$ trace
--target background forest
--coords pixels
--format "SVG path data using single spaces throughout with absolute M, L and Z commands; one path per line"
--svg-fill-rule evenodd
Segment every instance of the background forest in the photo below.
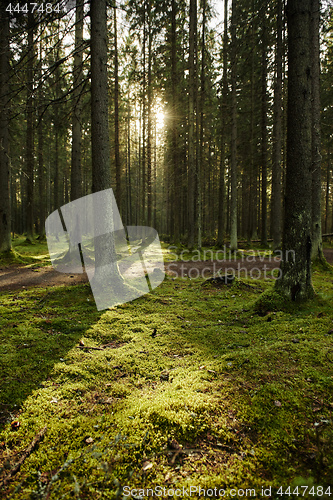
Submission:
M 177 499 L 192 487 L 193 498 L 250 497 L 331 499 L 333 491 L 333 383 L 332 248 L 322 244 L 322 233 L 333 236 L 333 177 L 331 157 L 333 146 L 333 5 L 325 0 L 243 0 L 123 0 L 56 0 L 49 2 L 0 2 L 0 497 L 16 500 L 105 499 L 160 497 Z M 92 291 L 97 278 L 106 277 L 109 290 L 122 279 L 115 263 L 123 258 L 114 245 L 112 230 L 95 237 L 95 274 L 89 285 L 86 274 L 59 273 L 51 268 L 45 235 L 45 219 L 62 205 L 112 186 L 124 224 L 152 226 L 159 232 L 166 273 L 160 286 L 136 298 L 97 310 Z M 219 260 L 212 252 L 230 244 L 229 259 Z M 98 212 L 98 223 L 110 220 L 112 209 Z M 216 275 L 216 261 L 228 279 Z M 147 238 L 133 252 L 139 255 Z M 203 267 L 214 276 L 208 280 Z M 238 276 L 227 274 L 238 268 Z M 288 260 L 289 249 L 296 257 Z
M 202 243 L 222 245 L 233 229 L 233 239 L 260 240 L 263 245 L 272 237 L 276 249 L 281 243 L 283 194 L 285 186 L 286 142 L 287 63 L 285 9 L 283 0 L 244 0 L 214 4 L 209 0 L 194 2 L 167 0 L 129 1 L 108 6 L 108 61 L 110 146 L 112 185 L 125 224 L 154 226 L 166 241 L 181 242 L 191 247 L 201 247 Z M 92 186 L 89 4 L 62 0 L 58 2 L 35 4 L 34 12 L 23 3 L 9 2 L 6 9 L 10 17 L 10 32 L 2 25 L 2 65 L 6 65 L 6 46 L 10 61 L 8 87 L 1 100 L 3 132 L 5 119 L 9 119 L 10 194 L 12 233 L 26 233 L 28 240 L 44 235 L 44 222 L 48 214 L 69 201 L 91 192 Z M 331 159 L 333 128 L 332 86 L 333 70 L 332 5 L 323 2 L 320 9 L 321 75 L 321 169 L 322 227 L 324 234 L 333 232 L 332 164 Z M 1 184 L 3 204 L 6 197 L 6 180 L 3 174 Z M 8 247 L 8 241 L 2 236 L 1 249 Z

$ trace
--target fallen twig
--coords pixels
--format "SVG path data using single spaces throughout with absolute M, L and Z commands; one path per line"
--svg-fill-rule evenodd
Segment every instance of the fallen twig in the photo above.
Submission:
M 76 346 L 77 348 L 85 350 L 103 350 L 105 349 L 101 347 L 97 347 L 83 346 Z
M 0 486 L 0 487 L 4 487 L 5 486 L 9 483 L 11 479 L 19 470 L 21 466 L 29 455 L 30 455 L 35 448 L 36 446 L 41 440 L 44 436 L 47 430 L 47 427 L 44 427 L 34 438 L 30 444 L 24 451 L 18 462 L 15 465 L 9 472 L 5 478 L 1 481 Z

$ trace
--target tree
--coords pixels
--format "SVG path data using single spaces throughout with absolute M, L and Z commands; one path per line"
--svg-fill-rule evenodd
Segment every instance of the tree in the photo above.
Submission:
M 83 0 L 76 0 L 75 23 L 75 45 L 74 54 L 73 77 L 73 97 L 72 120 L 72 149 L 71 172 L 71 199 L 72 201 L 81 197 L 82 195 L 81 148 L 81 138 L 82 132 L 81 128 L 82 114 L 82 98 L 81 94 L 82 90 L 82 82 L 83 78 L 82 73 L 82 57 L 83 35 L 83 21 L 84 15 Z
M 27 118 L 26 147 L 26 165 L 27 187 L 26 214 L 26 219 L 27 241 L 31 243 L 33 239 L 34 227 L 34 136 L 34 62 L 35 58 L 34 35 L 35 24 L 33 12 L 29 10 L 27 21 L 28 40 L 27 51 L 26 81 L 27 95 L 27 104 L 26 108 Z
M 225 150 L 226 118 L 226 101 L 228 89 L 227 72 L 227 60 L 228 38 L 228 0 L 224 0 L 224 21 L 223 44 L 223 59 L 222 82 L 222 88 L 221 103 L 220 107 L 221 111 L 221 156 L 220 161 L 219 184 L 219 201 L 218 224 L 218 245 L 222 246 L 224 239 L 224 231 L 225 227 L 224 216 L 225 194 Z
M 321 201 L 321 155 L 320 151 L 321 145 L 320 90 L 320 49 L 319 32 L 320 10 L 320 0 L 312 0 L 311 33 L 312 87 L 312 152 L 312 221 L 312 258 L 317 258 L 325 262 L 322 245 Z
M 307 299 L 313 296 L 313 289 L 311 281 L 311 253 L 312 243 L 311 212 L 312 159 L 311 155 L 312 135 L 311 78 L 312 74 L 311 55 L 311 0 L 289 0 L 287 7 L 288 44 L 288 95 L 287 118 L 287 160 L 285 206 L 282 255 L 281 269 L 282 275 L 276 282 L 276 288 L 291 300 L 298 300 Z M 294 251 L 294 258 L 290 255 Z
M 10 170 L 9 147 L 9 108 L 9 79 L 10 75 L 9 56 L 9 16 L 5 9 L 5 4 L 1 2 L 0 9 L 0 20 L 1 24 L 0 37 L 0 180 L 0 252 L 7 252 L 11 250 L 11 211 L 10 188 Z
M 114 117 L 115 143 L 115 159 L 116 181 L 116 199 L 119 209 L 121 210 L 122 203 L 121 180 L 120 147 L 119 144 L 119 84 L 118 65 L 119 67 L 118 58 L 118 48 L 117 25 L 117 8 L 115 3 L 113 10 L 114 10 L 114 106 L 115 110 Z
M 195 206 L 196 204 L 195 195 L 197 191 L 196 186 L 197 177 L 196 173 L 195 140 L 195 107 L 197 90 L 195 84 L 196 60 L 197 30 L 197 5 L 196 0 L 190 0 L 190 15 L 189 38 L 189 111 L 188 152 L 188 227 L 188 245 L 190 249 L 194 248 L 197 222 L 195 218 Z
M 237 251 L 238 246 L 237 235 L 237 154 L 237 46 L 236 29 L 237 25 L 236 12 L 237 9 L 236 4 L 236 0 L 232 0 L 231 32 L 231 88 L 232 108 L 231 112 L 232 116 L 231 145 L 231 182 L 230 180 L 231 187 L 230 216 L 230 250 L 233 252 Z
M 108 44 L 107 33 L 107 0 L 91 0 L 90 8 L 91 24 L 91 130 L 92 152 L 92 192 L 98 192 L 111 187 L 110 151 L 109 142 L 108 105 L 107 51 Z M 106 206 L 102 213 L 94 213 L 96 224 L 111 228 L 109 233 L 102 235 L 95 239 L 95 279 L 103 278 L 108 273 L 107 277 L 115 285 L 117 280 L 121 280 L 117 264 L 115 242 L 112 231 L 113 223 L 113 214 L 111 206 Z
M 261 202 L 262 200 L 261 221 L 261 244 L 265 246 L 267 245 L 267 153 L 268 149 L 267 132 L 267 31 L 266 22 L 267 0 L 265 0 L 261 8 L 262 16 L 262 62 L 261 66 L 262 70 L 261 79 L 261 163 L 262 183 Z
M 273 243 L 273 249 L 275 250 L 279 248 L 281 244 L 282 198 L 281 159 L 282 137 L 282 61 L 283 57 L 282 52 L 282 32 L 283 28 L 282 13 L 282 0 L 277 0 L 276 9 L 277 9 L 276 38 L 275 65 L 276 74 L 274 90 L 274 98 L 273 145 L 272 170 L 272 190 L 271 213 L 271 220 Z

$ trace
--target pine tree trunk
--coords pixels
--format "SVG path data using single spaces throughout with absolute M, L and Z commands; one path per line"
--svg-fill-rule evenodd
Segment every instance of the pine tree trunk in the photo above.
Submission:
M 326 186 L 325 207 L 325 228 L 324 230 L 326 234 L 328 231 L 328 226 L 329 208 L 329 204 L 330 184 L 330 176 L 331 172 L 330 157 L 330 150 L 328 147 L 327 157 L 327 161 L 326 180 Z
M 321 141 L 320 118 L 320 53 L 319 30 L 320 4 L 320 0 L 312 0 L 312 14 L 311 21 L 312 49 L 311 53 L 312 67 L 312 251 L 311 255 L 312 259 L 319 259 L 325 263 L 325 258 L 323 253 L 322 238 L 321 207 L 321 158 L 320 149 Z
M 178 122 L 177 118 L 178 108 L 177 84 L 178 80 L 177 75 L 177 65 L 176 42 L 177 33 L 176 28 L 176 15 L 177 9 L 176 0 L 171 0 L 171 64 L 171 72 L 172 112 L 171 123 L 172 163 L 172 173 L 173 177 L 172 190 L 172 195 L 173 201 L 172 206 L 173 234 L 175 242 L 179 243 L 181 230 L 181 195 L 180 174 L 178 148 L 177 126 Z
M 282 0 L 277 0 L 277 26 L 275 62 L 276 66 L 276 75 L 274 91 L 274 112 L 273 135 L 273 148 L 272 171 L 272 189 L 271 212 L 271 222 L 273 242 L 273 249 L 276 250 L 281 247 L 282 227 L 282 178 L 281 154 L 282 144 L 282 56 L 282 32 L 283 28 L 282 13 Z
M 261 244 L 267 247 L 267 153 L 268 149 L 267 132 L 267 56 L 266 13 L 267 2 L 265 2 L 262 8 L 262 62 L 261 67 L 262 71 L 261 80 L 262 91 L 261 100 L 261 156 L 262 178 L 262 194 L 261 199 L 262 203 L 261 218 L 262 223 L 261 226 Z
M 38 92 L 38 178 L 39 200 L 39 239 L 45 239 L 45 206 L 46 202 L 45 195 L 45 189 L 46 185 L 45 181 L 44 162 L 44 155 L 43 150 L 44 146 L 43 113 L 43 89 L 41 83 L 39 83 Z M 40 54 L 39 57 L 39 82 L 41 82 L 41 67 L 43 58 L 42 53 L 42 44 L 40 40 L 39 49 Z
M 232 0 L 231 34 L 231 81 L 232 103 L 232 109 L 231 116 L 232 114 L 231 137 L 231 182 L 230 219 L 230 248 L 231 252 L 236 252 L 238 247 L 237 234 L 237 212 L 238 214 L 237 205 L 237 94 L 236 96 L 237 88 L 237 51 L 236 28 L 237 24 L 236 13 L 236 0 Z
M 146 148 L 146 90 L 146 78 L 147 80 L 146 71 L 146 17 L 146 0 L 144 0 L 144 10 L 143 41 L 142 45 L 143 57 L 143 68 L 142 91 L 142 114 L 141 112 L 142 120 L 142 139 L 141 160 L 142 164 L 141 179 L 141 195 L 142 199 L 141 214 L 141 222 L 144 226 L 146 222 L 146 153 L 147 155 Z
M 73 71 L 73 98 L 72 121 L 72 150 L 71 173 L 71 201 L 80 198 L 82 195 L 82 171 L 81 150 L 82 132 L 81 128 L 82 112 L 82 96 L 81 98 L 83 74 L 82 69 L 83 20 L 84 17 L 83 0 L 76 0 L 75 23 L 75 47 Z
M 313 296 L 313 290 L 311 282 L 311 249 L 312 245 L 311 230 L 311 191 L 312 180 L 311 171 L 311 132 L 312 128 L 311 117 L 311 32 L 310 28 L 311 16 L 311 0 L 289 0 L 287 8 L 288 38 L 288 100 L 287 123 L 287 160 L 285 205 L 282 259 L 281 266 L 282 277 L 276 281 L 276 288 L 291 300 L 300 300 L 309 298 Z
M 196 232 L 195 209 L 196 177 L 195 139 L 195 103 L 196 99 L 195 78 L 195 51 L 196 21 L 197 14 L 196 5 L 196 0 L 190 0 L 190 19 L 189 42 L 189 119 L 188 148 L 188 230 L 188 245 L 189 249 L 194 248 L 195 236 Z
M 92 189 L 94 193 L 111 188 L 110 150 L 109 145 L 108 104 L 107 48 L 108 44 L 107 35 L 107 0 L 91 0 L 90 12 L 91 20 L 91 128 L 92 150 Z M 109 279 L 120 278 L 116 257 L 116 253 L 114 237 L 112 230 L 113 220 L 112 206 L 107 206 L 102 213 L 94 214 L 98 220 L 98 224 L 111 228 L 110 232 L 95 239 L 95 278 L 104 280 L 106 272 Z
M 152 98 L 153 100 L 152 91 L 152 39 L 151 16 L 151 4 L 150 0 L 148 0 L 148 61 L 147 90 L 147 159 L 147 223 L 150 227 L 152 223 Z
M 119 86 L 118 63 L 118 50 L 117 27 L 117 16 L 116 11 L 117 7 L 114 4 L 114 45 L 115 49 L 114 66 L 114 77 L 115 81 L 114 94 L 114 99 L 115 113 L 114 117 L 115 121 L 115 160 L 116 182 L 116 200 L 121 214 L 122 212 L 122 200 L 121 177 L 120 150 L 119 139 Z
M 5 4 L 1 3 L 0 8 L 0 20 L 1 24 L 0 37 L 0 180 L 0 252 L 7 252 L 11 250 L 11 217 L 10 182 L 9 136 L 9 119 L 8 115 L 9 111 L 9 97 L 8 99 L 10 74 L 9 59 L 10 55 L 9 50 L 9 18 L 5 8 Z
M 27 71 L 26 76 L 27 80 L 26 84 L 27 92 L 27 120 L 26 143 L 26 172 L 27 192 L 26 215 L 26 229 L 27 235 L 26 240 L 31 243 L 33 240 L 34 212 L 34 145 L 33 141 L 34 123 L 34 109 L 33 94 L 34 72 L 34 42 L 33 38 L 34 30 L 34 14 L 29 10 L 28 17 L 28 24 L 27 28 L 28 34 L 27 59 Z

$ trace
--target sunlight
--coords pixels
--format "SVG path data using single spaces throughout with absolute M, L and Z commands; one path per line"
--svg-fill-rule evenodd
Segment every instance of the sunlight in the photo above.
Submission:
M 165 116 L 162 107 L 159 105 L 156 109 L 156 124 L 157 132 L 161 132 L 164 128 L 165 126 L 165 122 L 164 124 Z

